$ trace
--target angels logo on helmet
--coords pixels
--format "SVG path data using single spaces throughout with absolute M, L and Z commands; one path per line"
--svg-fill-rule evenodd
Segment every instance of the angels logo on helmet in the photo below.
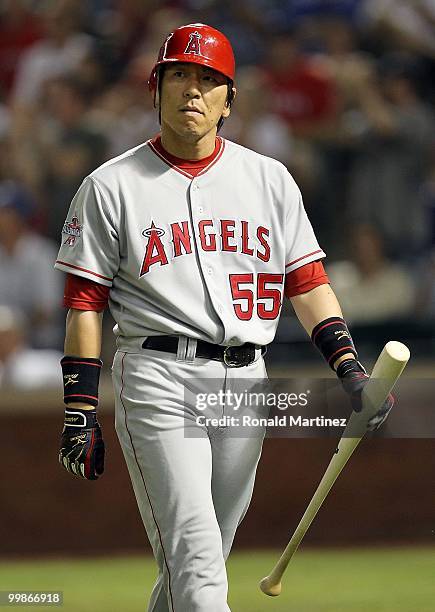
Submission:
M 202 39 L 202 35 L 197 31 L 190 33 L 189 37 L 189 41 L 184 52 L 185 54 L 189 54 L 202 55 L 200 47 L 200 40 Z

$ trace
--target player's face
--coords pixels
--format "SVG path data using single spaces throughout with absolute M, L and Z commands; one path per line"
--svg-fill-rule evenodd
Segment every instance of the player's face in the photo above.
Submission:
M 165 68 L 161 90 L 161 103 L 160 107 L 161 115 L 162 132 L 169 130 L 188 142 L 195 142 L 214 130 L 214 132 L 221 116 L 225 118 L 229 116 L 231 110 L 227 104 L 228 87 L 226 78 L 218 72 L 212 69 L 192 63 L 176 63 Z

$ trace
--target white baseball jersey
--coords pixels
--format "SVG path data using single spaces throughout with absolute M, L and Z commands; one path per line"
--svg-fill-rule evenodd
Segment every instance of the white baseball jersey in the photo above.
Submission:
M 174 166 L 157 151 L 151 140 L 102 165 L 85 179 L 73 200 L 63 230 L 63 237 L 56 267 L 111 287 L 109 305 L 116 324 L 115 331 L 121 348 L 124 340 L 152 335 L 177 334 L 224 345 L 237 345 L 248 342 L 266 346 L 274 338 L 282 302 L 285 274 L 305 264 L 326 256 L 317 241 L 303 206 L 301 193 L 283 164 L 219 137 L 220 151 L 213 161 L 194 178 L 185 171 Z

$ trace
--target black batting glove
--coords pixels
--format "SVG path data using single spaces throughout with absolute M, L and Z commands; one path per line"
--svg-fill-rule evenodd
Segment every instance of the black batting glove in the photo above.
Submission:
M 76 409 L 67 407 L 65 411 L 65 421 L 61 439 L 61 446 L 59 456 L 59 461 L 64 468 L 71 473 L 79 477 L 89 480 L 95 480 L 104 473 L 104 460 L 105 448 L 101 428 L 97 420 L 96 410 L 88 410 Z
M 345 391 L 349 394 L 353 410 L 359 413 L 362 409 L 362 405 L 361 394 L 364 387 L 367 384 L 369 377 L 364 368 L 356 359 L 345 359 L 338 365 L 336 373 L 342 384 Z M 384 423 L 394 404 L 395 397 L 390 393 L 383 405 L 368 422 L 367 431 L 373 431 L 377 429 Z

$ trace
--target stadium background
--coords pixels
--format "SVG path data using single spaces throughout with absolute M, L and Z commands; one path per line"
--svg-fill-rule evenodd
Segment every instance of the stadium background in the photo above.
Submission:
M 56 456 L 62 419 L 58 357 L 62 349 L 64 311 L 60 308 L 63 278 L 52 266 L 69 202 L 85 174 L 104 161 L 156 134 L 159 126 L 145 85 L 151 64 L 166 33 L 179 24 L 200 21 L 222 29 L 235 44 L 238 97 L 222 135 L 285 162 L 301 187 L 307 209 L 327 258 L 327 268 L 364 362 L 370 366 L 386 340 L 393 338 L 409 344 L 413 357 L 404 385 L 418 406 L 430 411 L 430 381 L 435 372 L 435 108 L 435 3 L 431 0 L 238 0 L 181 0 L 177 1 L 135 0 L 54 1 L 4 0 L 0 4 L 0 449 L 0 589 L 64 588 L 66 610 L 142 610 L 153 576 L 140 568 L 150 563 L 134 556 L 149 552 L 114 429 L 108 365 L 113 351 L 112 322 L 106 314 L 103 357 L 106 367 L 101 412 L 108 452 L 106 475 L 96 484 L 70 479 L 58 466 Z M 392 431 L 364 442 L 344 472 L 306 538 L 289 577 L 298 612 L 314 610 L 433 610 L 435 603 L 435 475 L 434 430 L 429 427 L 416 438 L 411 432 L 397 439 Z M 244 583 L 246 590 L 235 595 L 234 610 L 288 610 L 292 600 L 249 600 L 257 579 L 267 572 L 275 556 L 261 551 L 283 547 L 310 499 L 334 448 L 334 439 L 267 439 L 253 502 L 236 539 L 232 588 Z M 267 356 L 270 375 L 316 378 L 330 375 L 286 304 L 276 339 Z M 140 589 L 138 601 L 123 605 L 113 596 L 124 586 L 125 592 Z M 99 559 L 120 561 L 119 574 L 102 571 Z M 90 572 L 95 578 L 94 591 L 82 579 Z M 424 402 L 419 396 L 418 386 L 429 390 Z M 353 586 L 343 601 L 344 582 Z M 45 566 L 42 558 L 57 560 Z M 407 400 L 408 415 L 415 407 Z M 84 594 L 75 602 L 73 592 Z M 106 591 L 104 602 L 97 590 Z

